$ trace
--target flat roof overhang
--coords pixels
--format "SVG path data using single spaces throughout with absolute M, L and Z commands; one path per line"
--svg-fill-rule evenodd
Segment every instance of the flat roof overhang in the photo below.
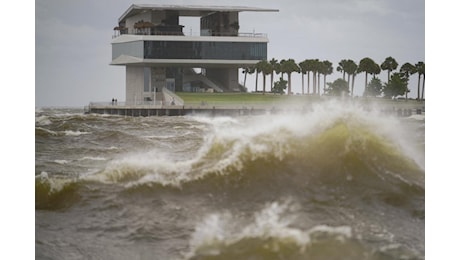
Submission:
M 214 12 L 240 12 L 244 11 L 261 12 L 279 12 L 279 9 L 273 9 L 252 7 L 242 6 L 215 6 L 193 5 L 171 5 L 149 4 L 132 4 L 122 15 L 118 20 L 119 23 L 123 21 L 127 18 L 147 11 L 177 11 L 179 16 L 185 16 L 200 17 L 208 15 Z
M 144 59 L 132 56 L 125 55 L 121 55 L 113 60 L 109 65 L 119 65 L 124 66 L 128 65 L 137 66 L 167 67 L 191 67 L 214 68 L 240 68 L 248 66 L 252 66 L 261 60 L 218 60 L 200 59 L 202 60 L 194 59 Z
M 148 35 L 136 35 L 124 34 L 112 40 L 111 44 L 124 43 L 128 42 L 141 41 L 189 41 L 212 42 L 269 42 L 267 36 L 256 36 L 258 35 L 247 37 L 241 36 L 237 37 L 227 36 L 170 36 Z

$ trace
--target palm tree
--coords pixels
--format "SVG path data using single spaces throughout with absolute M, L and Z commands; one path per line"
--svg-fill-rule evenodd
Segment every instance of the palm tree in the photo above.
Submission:
M 292 72 L 300 72 L 300 69 L 298 65 L 296 64 L 294 59 L 289 59 L 281 65 L 282 67 L 282 71 L 284 71 L 288 76 L 288 95 L 291 95 L 291 76 Z
M 279 66 L 278 60 L 277 60 L 274 58 L 273 58 L 268 62 L 270 63 L 272 67 L 271 74 L 271 89 L 273 88 L 274 80 L 274 72 L 277 71 L 277 66 Z
M 299 66 L 301 70 L 302 76 L 302 91 L 303 93 L 304 85 L 304 74 L 307 74 L 307 94 L 310 94 L 310 72 L 313 72 L 314 62 L 315 61 L 311 59 L 307 59 L 299 63 Z
M 263 78 L 263 94 L 265 94 L 266 84 L 266 76 L 272 72 L 272 66 L 268 61 L 264 60 L 257 62 L 256 67 L 262 72 Z
M 347 60 L 344 59 L 342 60 L 338 63 L 340 65 L 335 69 L 339 72 L 342 72 L 343 74 L 343 80 L 345 80 L 345 76 L 347 63 Z
M 321 72 L 324 76 L 323 83 L 323 93 L 327 92 L 326 91 L 326 76 L 332 74 L 333 70 L 333 65 L 330 61 L 326 60 L 325 60 L 323 61 L 322 62 L 322 68 Z
M 358 66 L 353 60 L 348 59 L 348 60 L 345 61 L 343 69 L 348 75 L 348 89 L 352 96 L 353 98 L 354 84 L 354 80 Z M 353 76 L 353 83 L 351 89 L 351 93 L 350 90 L 350 76 Z
M 415 65 L 416 72 L 418 73 L 418 87 L 417 100 L 420 100 L 420 79 L 423 74 L 423 83 L 422 98 L 423 96 L 424 89 L 425 75 L 425 66 L 424 62 L 421 61 L 416 64 Z
M 417 72 L 416 67 L 410 63 L 406 63 L 402 65 L 400 69 L 400 74 L 401 72 L 408 81 L 411 75 Z M 407 93 L 410 91 L 407 91 L 405 96 L 407 101 Z
M 288 95 L 291 95 L 291 76 L 292 72 L 295 72 L 300 73 L 300 70 L 299 65 L 296 64 L 294 59 L 288 59 L 286 63 L 286 72 L 288 75 Z
M 255 92 L 257 92 L 258 86 L 258 77 L 259 73 L 263 72 L 262 71 L 261 62 L 260 60 L 259 62 L 255 64 L 256 82 L 255 80 Z
M 310 59 L 307 59 L 306 61 L 306 65 L 307 81 L 307 94 L 310 94 L 310 72 L 313 72 L 313 68 L 314 60 Z
M 421 100 L 424 100 L 424 95 L 425 81 L 425 77 L 424 64 L 423 67 L 423 78 L 422 89 Z
M 313 75 L 311 76 L 313 77 L 312 82 L 313 94 L 316 95 L 317 87 L 317 77 L 316 77 L 320 68 L 320 63 L 318 59 L 309 60 L 311 61 L 311 70 Z M 319 95 L 319 92 L 318 93 Z
M 320 94 L 320 76 L 322 73 L 324 65 L 321 61 L 318 61 L 317 65 L 316 63 L 317 69 L 317 92 L 319 96 Z
M 246 88 L 246 84 L 247 74 L 250 73 L 248 74 L 253 74 L 255 70 L 253 67 L 247 67 L 245 68 L 244 68 L 242 72 L 244 73 L 244 85 L 243 83 L 244 88 Z
M 302 95 L 306 94 L 304 92 L 304 75 L 308 72 L 307 68 L 308 70 L 308 62 L 309 61 L 305 60 L 301 62 L 300 61 L 299 65 L 302 76 Z
M 373 67 L 373 71 L 370 73 L 372 73 L 374 78 L 377 77 L 375 76 L 381 73 L 381 69 L 379 65 L 376 63 L 375 63 Z
M 382 70 L 387 70 L 388 72 L 388 83 L 390 80 L 390 74 L 392 71 L 397 69 L 398 65 L 398 64 L 395 59 L 390 56 L 391 57 L 387 57 L 383 63 L 380 66 Z
M 364 95 L 365 97 L 368 84 L 367 77 L 369 73 L 374 75 L 380 73 L 380 69 L 379 65 L 374 62 L 371 58 L 366 57 L 366 58 L 361 59 L 359 63 L 357 73 L 365 72 L 365 83 L 363 97 Z
M 286 64 L 287 60 L 283 59 L 279 62 L 279 73 L 281 73 L 281 78 L 284 79 L 284 73 L 286 73 L 285 69 L 286 67 L 285 62 Z

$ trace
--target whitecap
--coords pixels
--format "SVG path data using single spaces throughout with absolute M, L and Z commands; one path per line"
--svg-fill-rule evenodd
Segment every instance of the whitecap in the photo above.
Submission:
M 352 237 L 352 228 L 348 226 L 339 226 L 335 227 L 326 225 L 317 225 L 307 230 L 303 230 L 292 226 L 294 218 L 292 216 L 295 212 L 296 205 L 288 201 L 283 202 L 275 202 L 267 204 L 263 209 L 255 213 L 252 219 L 249 223 L 245 223 L 240 217 L 227 211 L 220 213 L 213 213 L 208 215 L 200 222 L 196 226 L 195 231 L 192 235 L 189 243 L 191 251 L 187 254 L 188 258 L 193 258 L 196 253 L 208 255 L 218 252 L 221 245 L 228 246 L 249 238 L 257 238 L 261 239 L 274 238 L 282 240 L 290 240 L 296 243 L 302 252 L 311 242 L 315 235 L 325 233 L 332 238 L 342 241 Z
M 44 126 L 46 125 L 50 125 L 51 123 L 51 122 L 48 116 L 38 116 L 40 117 L 36 117 L 35 121 L 36 125 Z
M 64 160 L 54 160 L 55 163 L 60 164 L 66 164 L 70 161 Z
M 101 157 L 96 157 L 86 156 L 84 157 L 78 160 L 81 160 L 79 161 L 86 160 L 100 161 L 104 161 L 108 159 L 107 158 Z
M 78 136 L 83 135 L 90 134 L 90 132 L 82 132 L 77 130 L 77 131 L 70 130 L 66 130 L 65 132 L 64 130 L 64 134 L 67 136 Z
M 412 119 L 420 121 L 424 121 L 425 119 L 425 115 L 417 114 L 413 115 L 412 115 L 408 118 L 411 119 Z
M 36 127 L 36 130 L 41 130 L 49 134 L 50 135 L 57 136 L 58 134 L 57 132 L 44 128 L 40 127 Z

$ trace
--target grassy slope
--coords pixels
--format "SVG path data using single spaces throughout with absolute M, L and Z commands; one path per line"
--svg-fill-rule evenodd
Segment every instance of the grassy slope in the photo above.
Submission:
M 264 95 L 259 93 L 197 93 L 179 92 L 175 93 L 184 100 L 185 104 L 199 104 L 203 101 L 209 104 L 271 104 L 286 101 L 297 101 L 317 99 L 317 97 L 309 96 L 297 96 L 277 95 L 269 93 Z
M 310 95 L 295 95 L 291 96 L 283 95 L 276 95 L 271 93 L 267 93 L 264 95 L 260 93 L 200 93 L 180 92 L 176 92 L 177 95 L 184 100 L 186 106 L 200 106 L 204 104 L 208 106 L 264 106 L 289 104 L 293 105 L 298 104 L 302 105 L 320 101 L 325 101 L 334 97 L 321 96 L 321 97 Z M 369 104 L 378 104 L 391 107 L 400 108 L 420 108 L 425 106 L 424 102 L 420 102 L 413 100 L 403 101 L 405 100 L 391 100 L 380 98 L 355 98 L 352 102 L 360 102 L 364 105 Z

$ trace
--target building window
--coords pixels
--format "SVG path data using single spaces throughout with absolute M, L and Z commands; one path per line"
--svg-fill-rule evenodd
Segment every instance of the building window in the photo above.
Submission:
M 149 59 L 191 59 L 238 60 L 267 60 L 267 43 L 263 42 L 203 42 L 181 41 L 144 41 L 144 58 Z

